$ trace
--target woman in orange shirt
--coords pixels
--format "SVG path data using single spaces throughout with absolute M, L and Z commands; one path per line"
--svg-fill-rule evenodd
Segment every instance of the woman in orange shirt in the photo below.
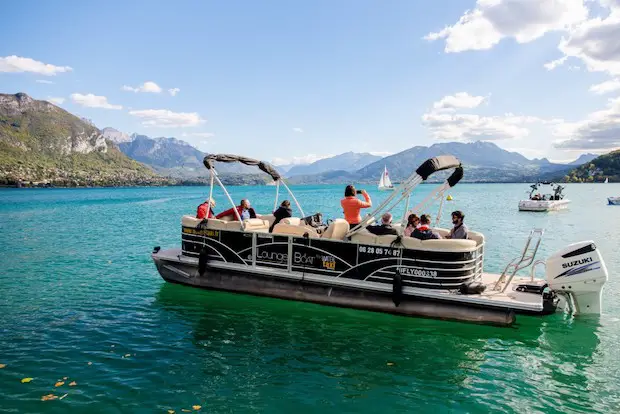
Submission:
M 348 185 L 345 190 L 345 196 L 341 201 L 341 205 L 343 209 L 345 220 L 350 224 L 350 228 L 352 228 L 361 222 L 360 210 L 363 208 L 368 208 L 372 207 L 372 202 L 370 197 L 365 190 L 356 191 L 355 187 L 352 185 Z M 365 200 L 365 202 L 357 198 L 355 194 L 362 194 Z

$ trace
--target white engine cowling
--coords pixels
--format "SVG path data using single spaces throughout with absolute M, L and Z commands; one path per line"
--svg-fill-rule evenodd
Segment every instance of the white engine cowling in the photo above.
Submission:
M 602 301 L 602 289 L 608 278 L 608 272 L 600 252 L 592 241 L 585 241 L 570 245 L 552 255 L 546 262 L 546 280 L 552 290 L 570 294 L 576 307 L 575 312 L 583 314 L 589 313 L 594 314 L 601 313 Z

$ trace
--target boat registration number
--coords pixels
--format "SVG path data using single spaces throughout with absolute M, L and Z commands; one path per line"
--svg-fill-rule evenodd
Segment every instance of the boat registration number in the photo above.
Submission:
M 406 276 L 412 276 L 431 277 L 435 278 L 438 274 L 437 271 L 424 269 L 413 267 L 399 267 L 398 270 L 399 274 Z
M 401 251 L 398 249 L 378 247 L 368 246 L 359 246 L 359 253 L 373 254 L 375 255 L 391 257 L 396 257 L 400 256 Z

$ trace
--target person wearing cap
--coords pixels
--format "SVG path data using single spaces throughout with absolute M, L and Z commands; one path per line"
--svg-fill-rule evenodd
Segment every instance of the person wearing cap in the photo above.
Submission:
M 452 218 L 452 222 L 454 226 L 450 231 L 446 238 L 451 239 L 468 239 L 468 228 L 463 222 L 465 216 L 462 212 L 457 210 L 457 211 L 452 212 L 451 216 Z
M 254 210 L 251 206 L 249 199 L 242 199 L 240 205 L 234 208 L 231 208 L 219 214 L 214 218 L 221 219 L 227 216 L 232 216 L 232 220 L 237 220 L 237 217 L 235 213 L 235 209 L 236 209 L 242 221 L 247 220 L 251 218 L 256 218 L 256 214 Z
M 211 210 L 215 207 L 216 203 L 213 199 L 208 199 L 198 206 L 196 216 L 197 219 L 214 218 L 213 210 Z

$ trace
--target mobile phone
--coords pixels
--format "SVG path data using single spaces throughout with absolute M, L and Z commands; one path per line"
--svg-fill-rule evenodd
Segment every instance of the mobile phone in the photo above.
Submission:
M 362 190 L 357 190 L 356 193 L 358 194 L 362 194 Z

